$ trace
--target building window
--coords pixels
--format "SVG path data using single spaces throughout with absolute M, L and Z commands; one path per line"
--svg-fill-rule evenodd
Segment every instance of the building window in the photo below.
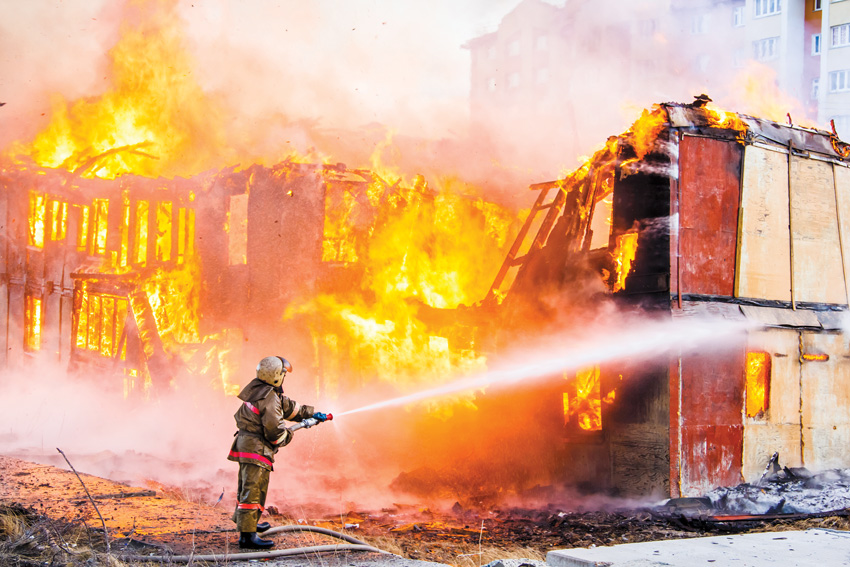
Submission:
M 744 24 L 744 6 L 739 6 L 734 8 L 733 13 L 733 27 L 742 27 Z
M 653 73 L 657 71 L 657 61 L 654 59 L 640 59 L 635 62 L 635 66 L 639 74 L 640 73 L 647 73 L 645 74 Z
M 30 352 L 40 351 L 41 343 L 43 315 L 42 304 L 42 298 L 28 292 L 25 296 L 25 312 L 24 341 L 25 351 Z
M 88 245 L 89 227 L 90 207 L 86 205 L 73 205 L 79 209 L 79 227 L 76 244 L 78 251 L 82 252 L 86 250 Z
M 709 25 L 709 19 L 708 14 L 698 14 L 692 18 L 692 22 L 691 31 L 692 35 L 702 35 L 707 33 Z
M 171 260 L 172 252 L 172 242 L 173 234 L 172 227 L 173 223 L 172 218 L 172 203 L 167 201 L 157 202 L 156 209 L 155 259 L 159 261 L 167 262 Z
M 147 261 L 148 229 L 149 212 L 149 203 L 146 201 L 137 201 L 135 204 L 135 227 L 133 239 L 134 243 L 134 249 L 132 255 L 132 259 L 135 263 L 144 265 Z
M 520 39 L 513 39 L 508 45 L 508 56 L 516 56 L 520 54 Z
M 548 36 L 542 34 L 537 36 L 535 43 L 535 48 L 540 51 L 548 50 Z
M 512 72 L 508 77 L 508 84 L 509 88 L 515 88 L 519 87 L 520 81 L 520 76 L 518 72 Z
M 639 32 L 640 36 L 648 38 L 653 36 L 656 30 L 656 20 L 652 19 L 647 19 L 645 20 L 641 20 L 638 25 L 639 27 Z
M 706 73 L 708 71 L 710 64 L 710 56 L 707 54 L 702 54 L 698 56 L 696 61 L 696 65 L 698 72 L 702 73 Z
M 230 265 L 242 265 L 247 264 L 248 230 L 248 194 L 239 194 L 230 196 L 229 203 L 229 208 L 227 217 L 228 221 L 227 231 L 228 235 L 228 256 Z
M 45 195 L 34 191 L 29 191 L 28 237 L 28 245 L 43 249 L 44 244 L 46 205 Z
M 92 208 L 94 215 L 92 226 L 93 233 L 92 234 L 90 255 L 105 255 L 107 250 L 108 223 L 109 209 L 109 199 L 94 199 Z
M 754 59 L 761 61 L 769 61 L 777 58 L 778 54 L 778 49 L 779 37 L 772 37 L 753 42 L 754 52 Z
M 831 29 L 832 40 L 831 47 L 838 47 L 850 45 L 850 23 L 830 27 Z
M 65 239 L 67 230 L 67 218 L 68 204 L 60 201 L 51 201 L 51 222 L 50 239 L 56 241 L 60 241 Z
M 819 55 L 821 52 L 821 34 L 812 34 L 812 47 L 811 49 L 812 55 Z
M 179 208 L 178 213 L 178 235 L 177 260 L 178 264 L 183 264 L 187 257 L 191 257 L 194 253 L 195 210 L 190 208 Z
M 781 0 L 755 0 L 755 18 L 779 14 L 781 11 Z
M 829 93 L 839 92 L 850 91 L 850 69 L 843 70 L 835 71 L 829 73 Z
M 732 58 L 733 63 L 733 67 L 739 69 L 744 67 L 748 59 L 748 54 L 746 48 L 739 48 L 734 51 Z
M 819 96 L 819 78 L 814 78 L 812 81 L 811 97 L 813 100 L 817 100 Z
M 768 352 L 748 352 L 746 359 L 746 411 L 747 417 L 756 418 L 763 418 L 769 407 L 770 389 L 771 359 Z
M 613 402 L 613 395 L 610 399 L 603 399 L 601 389 L 601 370 L 598 365 L 581 369 L 575 372 L 574 378 L 568 373 L 564 373 L 564 378 L 569 380 L 568 391 L 562 393 L 564 420 L 565 425 L 575 424 L 583 431 L 598 431 L 602 429 L 602 402 L 609 403 Z
M 74 332 L 75 338 L 73 345 L 76 349 L 92 351 L 104 357 L 126 360 L 126 348 L 125 323 L 128 313 L 129 304 L 126 297 L 89 292 L 85 283 L 75 291 L 75 318 L 76 328 Z
M 813 11 L 818 11 L 822 10 L 822 1 L 820 0 L 813 0 Z

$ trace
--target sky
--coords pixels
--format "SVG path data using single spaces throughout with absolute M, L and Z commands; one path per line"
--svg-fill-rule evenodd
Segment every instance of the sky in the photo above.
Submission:
M 517 0 L 432 1 L 403 2 L 380 0 L 195 1 L 179 0 L 175 12 L 183 21 L 188 49 L 196 59 L 197 80 L 205 91 L 218 93 L 248 121 L 275 111 L 306 119 L 319 119 L 333 127 L 354 127 L 375 122 L 394 125 L 418 134 L 444 135 L 452 123 L 461 124 L 468 114 L 469 52 L 461 46 L 471 38 L 495 28 L 503 16 L 515 6 Z M 7 103 L 0 146 L 35 132 L 49 113 L 51 95 L 60 94 L 68 100 L 96 95 L 108 87 L 107 51 L 119 38 L 123 3 L 103 0 L 38 0 L 30 2 L 3 0 L 3 16 L 0 20 L 0 102 Z

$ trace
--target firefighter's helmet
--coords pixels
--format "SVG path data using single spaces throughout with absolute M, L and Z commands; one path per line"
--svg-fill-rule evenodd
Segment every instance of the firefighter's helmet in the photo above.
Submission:
M 287 372 L 292 372 L 292 366 L 290 362 L 282 357 L 274 356 L 270 356 L 262 359 L 257 366 L 257 378 L 266 383 L 278 388 L 282 383 Z

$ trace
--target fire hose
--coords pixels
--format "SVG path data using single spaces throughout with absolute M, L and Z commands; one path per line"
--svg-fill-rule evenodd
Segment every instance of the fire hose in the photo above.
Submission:
M 387 554 L 387 552 L 369 545 L 361 540 L 345 534 L 317 526 L 288 525 L 269 528 L 263 534 L 264 536 L 288 532 L 311 532 L 326 535 L 340 539 L 349 543 L 341 545 L 323 545 L 261 551 L 241 552 L 229 554 L 185 555 L 134 555 L 122 556 L 121 560 L 185 563 L 196 561 L 204 561 L 217 562 L 223 560 L 248 560 L 300 555 L 308 555 L 314 553 L 348 551 L 366 551 Z M 303 428 L 307 429 L 325 421 L 333 420 L 333 414 L 323 414 L 324 420 L 313 417 L 305 419 L 288 428 L 291 433 Z
M 225 554 L 187 555 L 126 555 L 119 558 L 124 561 L 142 561 L 166 563 L 188 563 L 194 561 L 220 562 L 225 561 L 236 561 L 300 555 L 307 555 L 315 553 L 349 551 L 363 551 L 387 554 L 389 553 L 369 545 L 361 540 L 345 534 L 317 526 L 296 525 L 273 527 L 263 533 L 264 536 L 277 533 L 294 532 L 311 532 L 318 533 L 344 540 L 348 544 L 322 545 L 262 551 L 242 552 Z

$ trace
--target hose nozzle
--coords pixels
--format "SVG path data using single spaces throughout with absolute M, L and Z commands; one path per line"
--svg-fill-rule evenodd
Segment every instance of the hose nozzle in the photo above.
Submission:
M 296 431 L 303 428 L 307 429 L 325 421 L 329 421 L 333 419 L 333 414 L 327 414 L 325 420 L 321 421 L 314 417 L 307 418 L 288 428 L 292 432 Z

